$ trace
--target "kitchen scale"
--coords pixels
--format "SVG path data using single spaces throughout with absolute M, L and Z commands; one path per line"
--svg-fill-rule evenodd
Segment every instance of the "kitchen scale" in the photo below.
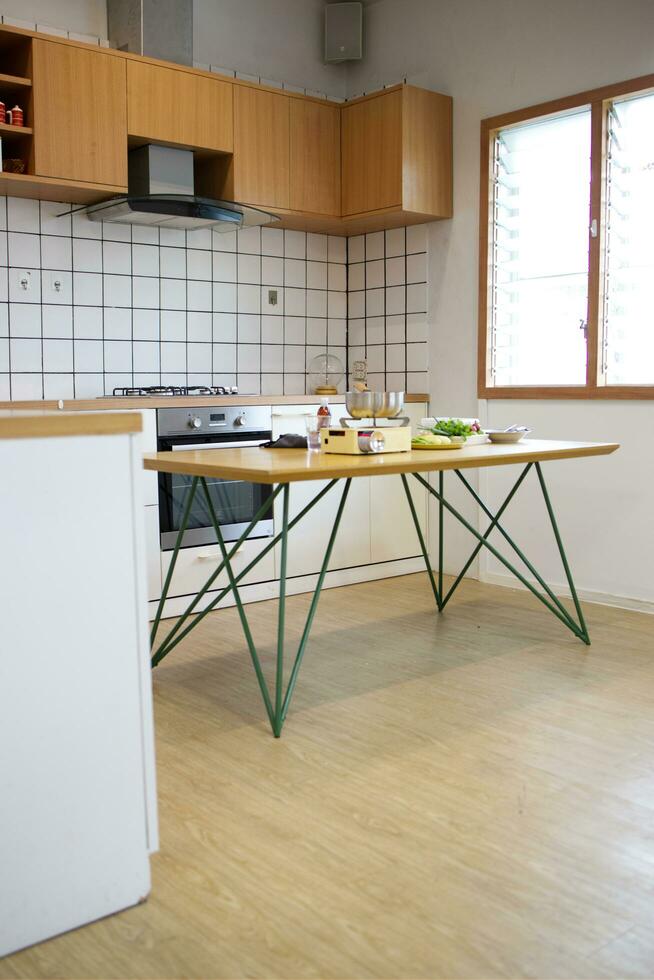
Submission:
M 409 417 L 357 419 L 343 416 L 338 427 L 327 427 L 321 430 L 321 451 L 327 453 L 355 455 L 377 453 L 410 452 L 412 436 Z

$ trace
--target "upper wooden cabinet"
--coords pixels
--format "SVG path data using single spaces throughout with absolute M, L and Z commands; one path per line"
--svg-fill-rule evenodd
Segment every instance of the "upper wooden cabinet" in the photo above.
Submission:
M 142 138 L 160 143 L 232 153 L 233 147 L 232 85 L 228 82 L 193 73 L 177 67 L 168 68 L 130 59 L 127 64 L 128 130 L 130 136 Z
M 127 144 L 126 65 L 125 60 L 101 51 L 35 38 L 33 42 L 34 168 L 36 175 L 110 185 L 123 190 L 127 185 Z
M 286 96 L 244 86 L 234 86 L 234 165 L 233 174 L 235 199 L 240 202 L 272 208 L 289 209 L 290 203 L 289 154 L 290 99 Z
M 340 132 L 340 106 L 328 103 L 324 104 L 290 97 L 290 208 L 295 211 L 307 212 L 335 216 L 341 216 Z
M 436 217 L 449 217 L 452 213 L 452 101 L 449 97 L 410 86 L 402 87 L 370 96 L 344 106 L 342 112 L 342 156 L 343 216 L 351 216 L 393 209 Z

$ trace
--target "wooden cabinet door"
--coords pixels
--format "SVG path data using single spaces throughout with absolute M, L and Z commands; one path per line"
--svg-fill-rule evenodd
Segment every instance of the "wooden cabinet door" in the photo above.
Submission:
M 105 53 L 35 38 L 33 42 L 33 82 L 35 171 L 36 175 L 112 185 L 123 190 L 127 185 L 126 63 L 124 59 Z
M 340 107 L 332 104 L 324 104 L 292 98 L 290 100 L 290 206 L 292 210 L 340 216 L 341 200 L 340 149 Z
M 266 207 L 288 209 L 290 205 L 289 152 L 290 97 L 240 85 L 234 85 L 234 196 L 236 201 Z
M 400 89 L 342 107 L 342 194 L 344 215 L 357 214 L 400 205 L 402 201 L 402 93 Z
M 140 137 L 160 143 L 227 152 L 233 150 L 233 125 L 232 86 L 229 82 L 197 75 L 181 69 L 164 67 L 130 60 L 127 66 L 128 130 L 130 136 Z

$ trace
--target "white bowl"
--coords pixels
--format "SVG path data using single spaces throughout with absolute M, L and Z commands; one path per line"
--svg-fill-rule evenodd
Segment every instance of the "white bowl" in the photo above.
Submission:
M 523 429 L 525 430 L 514 431 L 492 430 L 486 430 L 486 434 L 492 443 L 503 444 L 510 444 L 519 442 L 532 430 L 528 429 Z

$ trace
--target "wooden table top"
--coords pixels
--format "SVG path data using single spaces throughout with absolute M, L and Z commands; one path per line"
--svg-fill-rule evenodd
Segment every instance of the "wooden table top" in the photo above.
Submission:
M 584 457 L 609 454 L 619 448 L 619 444 L 539 440 L 525 440 L 511 445 L 487 444 L 452 450 L 415 450 L 388 454 L 340 455 L 294 449 L 272 449 L 254 448 L 165 452 L 146 454 L 144 458 L 145 469 L 165 472 L 245 481 L 268 484 L 326 479 L 472 468 Z

